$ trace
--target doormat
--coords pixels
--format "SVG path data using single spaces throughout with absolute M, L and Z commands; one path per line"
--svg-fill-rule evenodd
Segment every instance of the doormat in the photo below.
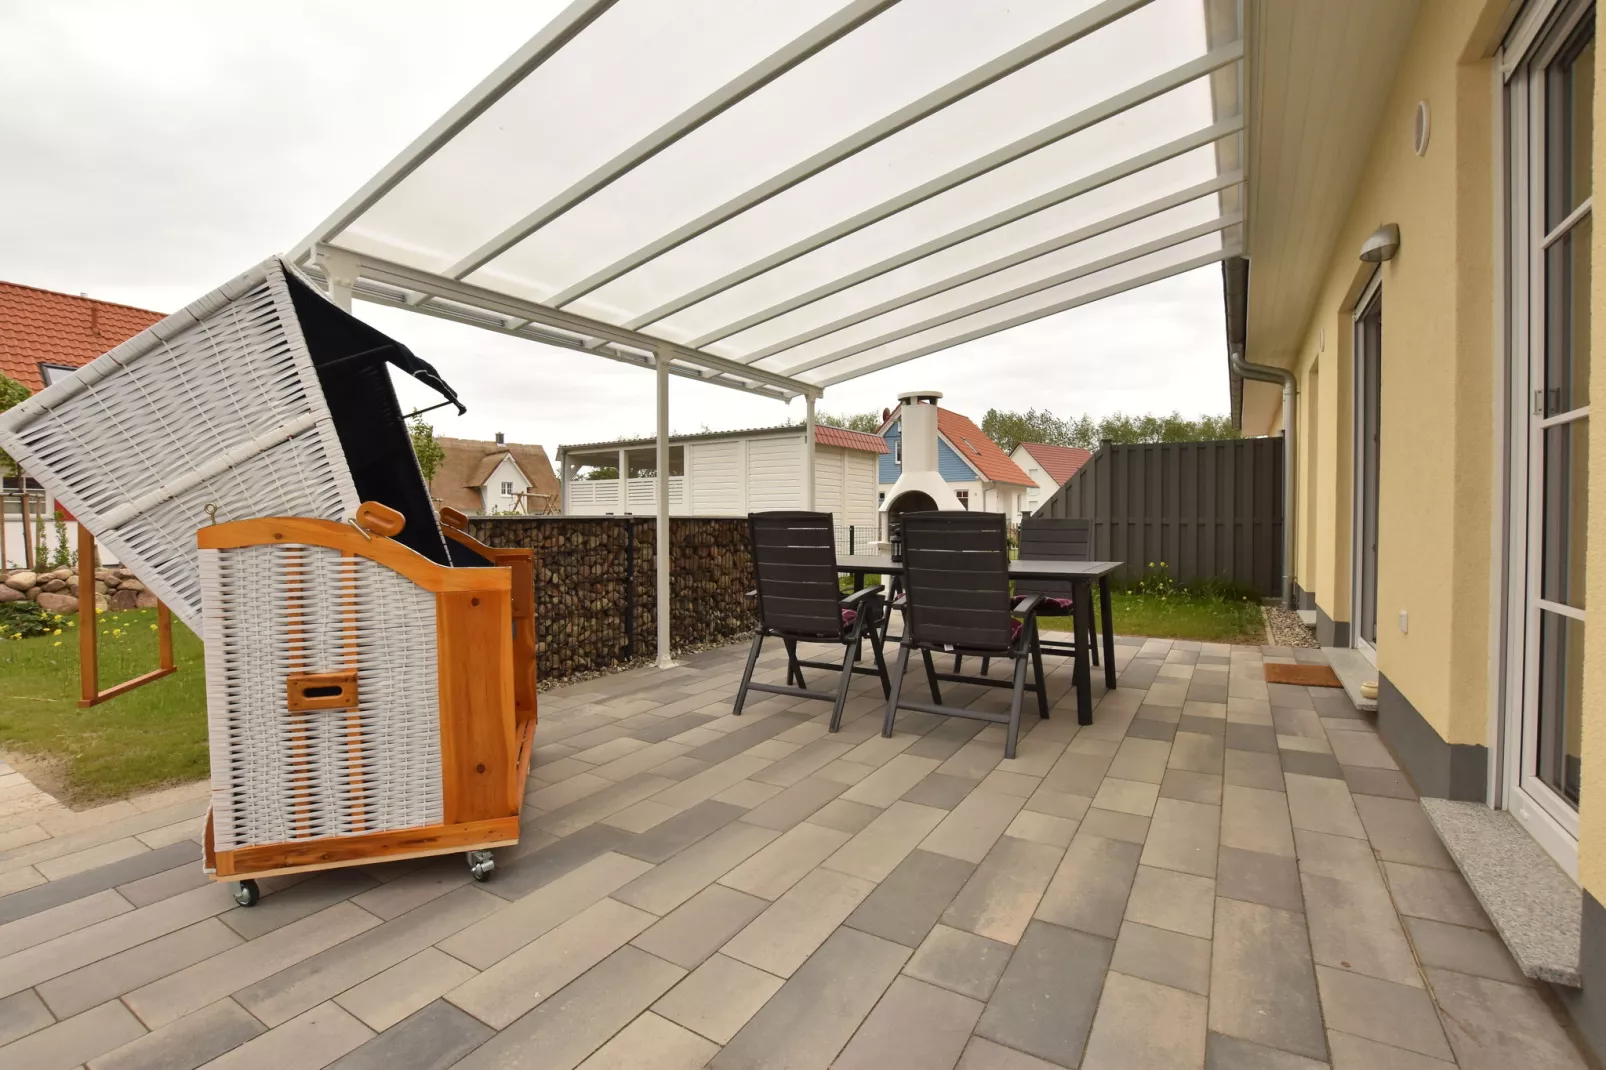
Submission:
M 1343 685 L 1330 666 L 1317 664 L 1292 664 L 1267 662 L 1263 665 L 1265 682 L 1272 683 L 1339 688 Z

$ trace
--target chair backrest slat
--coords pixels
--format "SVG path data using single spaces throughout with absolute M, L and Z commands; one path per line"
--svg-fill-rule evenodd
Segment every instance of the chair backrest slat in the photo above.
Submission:
M 959 511 L 910 513 L 903 515 L 905 587 L 907 595 L 909 636 L 921 646 L 951 646 L 966 650 L 1005 652 L 1011 642 L 1009 564 L 1005 519 L 1002 514 Z
M 1022 520 L 1019 533 L 1019 556 L 1022 560 L 1087 561 L 1094 559 L 1092 521 L 1084 519 L 1046 518 L 1031 517 Z M 1018 594 L 1039 594 L 1055 597 L 1070 598 L 1075 587 L 1070 580 L 1032 579 L 1017 581 L 1016 590 Z
M 749 514 L 760 619 L 764 627 L 785 636 L 828 639 L 841 636 L 840 591 L 837 580 L 834 533 L 831 513 L 776 511 Z

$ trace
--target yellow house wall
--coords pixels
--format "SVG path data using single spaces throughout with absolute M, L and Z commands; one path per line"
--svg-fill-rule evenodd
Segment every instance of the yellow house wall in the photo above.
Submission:
M 1451 743 L 1484 743 L 1487 735 L 1493 402 L 1491 85 L 1488 60 L 1460 61 L 1484 13 L 1480 6 L 1452 0 L 1428 0 L 1422 6 L 1316 302 L 1294 365 L 1303 387 L 1315 376 L 1320 387 L 1298 431 L 1305 489 L 1298 498 L 1301 587 L 1314 592 L 1318 606 L 1336 621 L 1350 621 L 1354 393 L 1353 304 L 1371 269 L 1356 257 L 1363 240 L 1381 223 L 1398 223 L 1402 233 L 1400 252 L 1380 267 L 1384 308 L 1379 512 L 1378 667 L 1438 733 Z M 1412 151 L 1413 114 L 1419 99 L 1431 105 L 1432 137 L 1425 157 Z M 1408 612 L 1408 633 L 1397 626 L 1400 611 Z

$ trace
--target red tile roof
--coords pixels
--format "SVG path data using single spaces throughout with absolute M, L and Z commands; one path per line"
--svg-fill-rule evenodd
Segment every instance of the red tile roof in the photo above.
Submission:
M 875 434 L 856 431 L 820 424 L 816 424 L 816 445 L 826 445 L 881 454 L 889 453 L 889 448 L 884 439 Z
M 1042 466 L 1044 470 L 1056 484 L 1062 485 L 1074 475 L 1092 456 L 1092 452 L 1082 448 L 1033 443 L 1022 443 L 1021 446 Z
M 1035 482 L 995 443 L 968 418 L 946 409 L 938 407 L 938 431 L 987 481 L 1035 487 Z
M 44 364 L 75 368 L 83 365 L 163 319 L 164 314 L 13 283 L 0 282 L 0 372 L 36 393 L 45 386 L 39 365 Z

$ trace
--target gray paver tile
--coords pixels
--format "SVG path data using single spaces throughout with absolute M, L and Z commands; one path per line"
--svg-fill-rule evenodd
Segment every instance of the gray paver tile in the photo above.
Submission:
M 1347 881 L 1382 886 L 1381 868 L 1368 841 L 1303 830 L 1295 830 L 1296 850 L 1301 871 Z
M 1072 841 L 1037 908 L 1037 916 L 1045 921 L 1095 934 L 1113 940 L 1120 930 L 1133 880 L 1137 872 L 1141 850 L 1137 845 L 1089 834 L 1084 827 Z
M 943 914 L 942 923 L 1007 944 L 1014 944 L 1020 939 L 1052 879 L 1064 853 L 1059 847 L 1006 837 L 998 841 Z
M 660 863 L 746 814 L 744 808 L 710 799 L 695 804 L 654 826 L 618 848 L 619 853 L 651 863 Z
M 210 879 L 198 865 L 191 862 L 117 886 L 117 892 L 136 907 L 145 906 L 210 883 Z
M 906 751 L 896 756 L 860 780 L 845 792 L 842 797 L 847 800 L 882 807 L 890 806 L 943 764 L 936 759 L 913 756 Z
M 489 1027 L 443 1000 L 436 1000 L 412 1013 L 404 1020 L 369 1040 L 332 1064 L 331 1070 L 396 1070 L 399 1066 L 412 1070 L 444 1070 L 495 1034 Z
M 200 860 L 197 845 L 186 841 L 136 855 L 0 897 L 0 924 L 10 922 L 184 865 L 194 865 Z
M 68 1070 L 127 1043 L 144 1034 L 146 1030 L 122 1003 L 110 1000 L 86 1012 L 31 1033 L 4 1048 L 5 1064 L 29 1070 Z
M 1158 782 L 1145 782 L 1125 780 L 1111 776 L 1105 778 L 1093 798 L 1093 807 L 1143 817 L 1151 817 L 1158 795 Z
M 1220 807 L 1161 797 L 1157 802 L 1145 841 L 1142 859 L 1144 865 L 1180 871 L 1214 878 L 1217 864 Z
M 718 1050 L 718 1046 L 702 1037 L 655 1014 L 648 1012 L 635 1019 L 581 1065 L 581 1070 L 699 1070 Z
M 1150 821 L 1148 817 L 1094 807 L 1087 811 L 1079 827 L 1078 832 L 1141 845 L 1146 841 Z
M 1209 1014 L 1211 1030 L 1317 1059 L 1327 1058 L 1323 1020 L 1303 918 L 1298 914 L 1231 899 L 1218 899 L 1213 940 Z
M 115 890 L 107 889 L 38 912 L 0 926 L 0 958 L 130 911 L 135 907 Z
M 1177 932 L 1128 921 L 1122 925 L 1110 966 L 1110 970 L 1202 995 L 1208 995 L 1211 951 L 1210 939 L 1194 937 Z
M 715 883 L 702 891 L 635 938 L 634 945 L 686 969 L 693 969 L 761 913 L 770 905 L 766 901 Z
M 1293 857 L 1295 853 L 1288 807 L 1284 793 L 1243 787 L 1229 783 L 1224 789 L 1220 841 L 1222 846 Z
M 1286 772 L 1285 777 L 1287 802 L 1293 828 L 1363 839 L 1366 835 L 1347 787 L 1342 780 Z
M 1212 1032 L 1208 1036 L 1204 1070 L 1327 1070 L 1327 1062 L 1321 1062 L 1238 1038 Z
M 1455 1064 L 1335 1031 L 1329 1031 L 1328 1038 L 1331 1051 L 1333 1070 L 1456 1070 Z
M 1086 814 L 1091 804 L 1091 797 L 1068 794 L 1041 787 L 1026 802 L 1024 809 L 1028 811 L 1042 813 L 1061 818 L 1080 822 Z
M 312 1070 L 325 1067 L 340 1057 L 365 1043 L 372 1035 L 371 1031 L 334 1003 L 322 1003 L 291 1020 L 264 1033 L 208 1064 L 208 1070 Z
M 1345 969 L 1409 986 L 1421 987 L 1422 981 L 1415 960 L 1387 891 L 1379 885 L 1346 881 L 1305 872 L 1302 877 L 1308 925 L 1315 963 L 1337 969 Z
M 1034 920 L 1023 936 L 976 1029 L 977 1035 L 1061 1065 L 1077 1066 L 1092 1022 L 1113 947 L 1113 941 Z
M 712 834 L 614 893 L 614 899 L 661 916 L 667 914 L 779 836 L 776 831 L 737 821 Z
M 830 1065 L 895 978 L 911 952 L 908 948 L 847 927 L 836 931 L 709 1064 L 718 1070 L 734 1068 L 787 1068 L 791 1070 L 823 1070 Z
M 432 946 L 338 995 L 335 1001 L 373 1030 L 386 1031 L 474 976 L 477 970 Z
M 719 879 L 719 883 L 767 900 L 776 900 L 851 838 L 850 834 L 811 823 L 805 822 L 795 826 Z
M 1280 751 L 1280 760 L 1285 773 L 1331 778 L 1339 780 L 1343 779 L 1343 769 L 1330 754 L 1307 751 L 1285 749 Z
M 244 941 L 214 917 L 156 939 L 44 983 L 38 987 L 39 995 L 59 1018 L 69 1017 L 237 946 Z
M 727 1043 L 784 984 L 783 979 L 725 955 L 716 954 L 711 957 L 654 1004 L 653 1009 L 659 1014 L 721 1045 Z
M 634 947 L 626 946 L 555 993 L 465 1057 L 457 1066 L 462 1070 L 572 1070 L 685 976 L 685 971 Z
M 260 981 L 380 924 L 374 917 L 344 901 L 273 931 L 270 936 L 240 945 L 147 984 L 127 994 L 123 1000 L 151 1028 L 159 1027 L 232 993 Z
M 55 1020 L 37 994 L 31 990 L 23 990 L 0 1000 L 0 1047 L 53 1024 Z
M 230 911 L 221 916 L 221 921 L 247 940 L 253 940 L 299 919 L 307 917 L 361 893 L 381 886 L 374 879 L 357 868 L 343 868 L 314 874 L 307 879 L 262 898 L 253 909 Z
M 574 834 L 522 853 L 523 844 L 507 852 L 508 857 L 498 857 L 495 879 L 486 884 L 486 890 L 507 900 L 516 900 L 609 851 L 616 851 L 634 840 L 632 834 L 604 824 L 595 824 Z
M 871 881 L 825 868 L 818 868 L 808 874 L 739 933 L 723 946 L 723 954 L 781 977 L 790 977 L 875 888 Z
M 1323 1012 L 1329 1027 L 1335 1030 L 1444 1060 L 1453 1059 L 1433 1002 L 1425 990 L 1323 966 L 1316 966 Z
M 611 899 L 603 899 L 448 993 L 446 999 L 494 1028 L 502 1029 L 554 993 L 608 957 L 654 922 L 653 915 Z
M 1209 805 L 1220 806 L 1223 778 L 1220 774 L 1168 768 L 1159 788 L 1161 799 L 1169 798 Z
M 1284 788 L 1282 767 L 1277 754 L 1236 750 L 1228 750 L 1225 759 L 1225 784 L 1282 792 Z
M 1506 984 L 1498 981 L 1434 969 L 1429 972 L 1429 980 L 1443 1010 L 1443 1021 L 1458 1064 L 1465 1070 L 1493 1070 L 1516 1066 L 1555 1067 L 1559 1070 L 1584 1070 L 1585 1062 L 1534 986 Z
M 1440 841 L 1419 804 L 1415 801 L 1362 795 L 1355 797 L 1355 804 L 1369 838 L 1379 857 L 1383 860 L 1454 871 L 1454 863 Z
M 456 855 L 425 860 L 414 869 L 369 891 L 360 893 L 351 899 L 354 904 L 383 919 L 394 918 L 463 886 L 471 879 L 461 857 Z
M 773 798 L 749 810 L 742 820 L 747 823 L 783 832 L 808 818 L 827 804 L 835 800 L 847 789 L 847 785 L 817 776 L 809 776 L 788 787 Z
M 1013 952 L 1013 946 L 958 929 L 937 924 L 903 970 L 909 975 L 984 1002 L 990 997 Z
M 847 925 L 912 948 L 918 947 L 975 870 L 974 865 L 952 857 L 916 850 L 908 854 L 846 920 Z
M 1303 913 L 1304 907 L 1298 864 L 1293 858 L 1223 846 L 1218 855 L 1217 896 L 1261 904 L 1296 913 Z
M 155 1031 L 144 1035 L 91 1061 L 89 1070 L 192 1070 L 251 1040 L 265 1031 L 265 1027 L 232 1000 L 224 999 L 193 1012 Z
M 1081 822 L 1023 809 L 1014 818 L 1004 832 L 1005 836 L 1045 844 L 1063 849 L 1067 847 L 1078 829 Z
M 904 801 L 951 810 L 970 794 L 981 781 L 934 772 L 928 775 L 902 796 Z
M 1416 800 L 1417 794 L 1404 773 L 1399 771 L 1358 767 L 1341 766 L 1342 773 L 1354 795 L 1370 795 L 1410 800 Z
M 1399 914 L 1488 930 L 1494 928 L 1459 872 L 1433 869 L 1386 861 L 1383 868 Z
M 979 864 L 1023 807 L 1024 798 L 983 789 L 973 792 L 958 804 L 921 843 L 921 849 Z
M 1173 741 L 1168 767 L 1206 773 L 1222 773 L 1224 757 L 1223 739 L 1210 735 L 1179 730 Z
M 476 887 L 466 886 L 239 991 L 235 999 L 268 1025 L 277 1025 L 387 969 L 495 911 L 503 902 Z
M 1083 1061 L 1090 1070 L 1105 1067 L 1142 1067 L 1146 1070 L 1196 1070 L 1203 1062 L 1206 1045 L 1207 1000 L 1202 996 L 1113 971 L 1107 977 Z
M 1341 765 L 1396 770 L 1398 766 L 1379 736 L 1374 733 L 1350 732 L 1333 733 L 1329 741 L 1335 756 Z
M 1106 774 L 1108 777 L 1158 784 L 1163 778 L 1172 745 L 1167 741 L 1129 736 L 1121 742 Z
M 947 1070 L 956 1064 L 984 1007 L 980 1002 L 907 976 L 896 978 L 868 1017 L 832 1066 L 841 1070 L 881 1070 L 899 1064 L 936 1070 Z
M 1057 1065 L 1005 1046 L 997 1044 L 980 1036 L 973 1036 L 966 1048 L 956 1070 L 1061 1070 Z
M 878 808 L 837 798 L 829 802 L 807 818 L 809 823 L 839 830 L 850 834 L 856 834 L 878 817 L 883 812 Z
M 894 800 L 886 809 L 883 814 L 845 844 L 826 861 L 827 867 L 874 882 L 884 880 L 904 857 L 918 845 L 948 815 L 947 811 Z
M 1207 939 L 1212 934 L 1215 894 L 1215 883 L 1212 878 L 1140 865 L 1133 883 L 1125 914 L 1127 920 Z
M 1423 965 L 1520 985 L 1529 983 L 1499 937 L 1490 932 L 1414 917 L 1404 917 L 1403 921 L 1412 944 Z

